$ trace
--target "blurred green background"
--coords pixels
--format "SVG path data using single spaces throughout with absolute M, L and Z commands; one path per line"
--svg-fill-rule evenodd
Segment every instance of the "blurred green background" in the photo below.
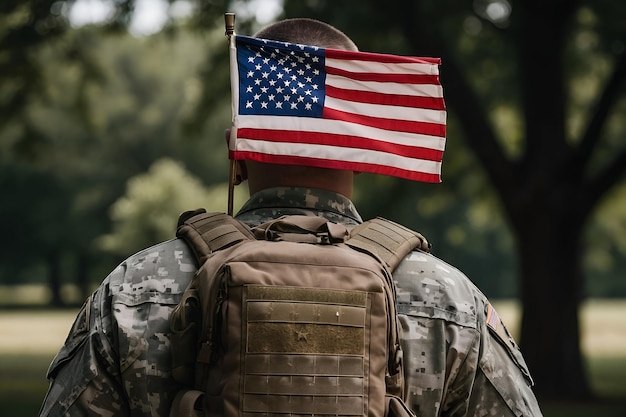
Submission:
M 449 111 L 442 184 L 424 184 L 364 174 L 357 177 L 354 200 L 364 218 L 382 215 L 420 231 L 433 243 L 433 253 L 463 270 L 492 300 L 498 300 L 523 349 L 549 416 L 626 416 L 626 216 L 626 4 L 618 0 L 530 0 L 515 2 L 508 0 L 391 0 L 382 4 L 377 0 L 116 0 L 3 0 L 0 9 L 0 228 L 3 238 L 0 249 L 0 409 L 3 415 L 34 415 L 46 390 L 45 368 L 62 343 L 79 304 L 119 262 L 135 251 L 172 237 L 178 213 L 191 208 L 225 211 L 228 167 L 223 132 L 231 117 L 227 48 L 224 36 L 223 12 L 237 12 L 237 32 L 250 35 L 259 27 L 281 17 L 315 17 L 336 25 L 353 38 L 362 50 L 442 58 L 441 78 Z M 236 189 L 236 209 L 248 195 L 245 186 Z

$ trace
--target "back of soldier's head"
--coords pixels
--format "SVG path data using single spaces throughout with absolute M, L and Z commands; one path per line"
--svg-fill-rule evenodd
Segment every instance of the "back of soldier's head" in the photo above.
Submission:
M 305 166 L 271 164 L 252 161 L 246 161 L 248 176 L 249 188 L 252 193 L 267 188 L 281 186 L 311 187 L 329 190 L 340 193 L 349 197 L 352 193 L 353 172 L 349 171 Z M 349 37 L 339 30 L 328 24 L 317 20 L 305 18 L 296 18 L 279 21 L 259 30 L 254 36 L 263 39 L 329 48 L 354 51 L 358 51 L 357 47 Z
M 305 18 L 294 18 L 280 21 L 272 24 L 258 31 L 254 37 L 272 40 L 337 49 L 357 51 L 357 47 L 351 39 L 341 31 L 326 23 L 317 20 Z

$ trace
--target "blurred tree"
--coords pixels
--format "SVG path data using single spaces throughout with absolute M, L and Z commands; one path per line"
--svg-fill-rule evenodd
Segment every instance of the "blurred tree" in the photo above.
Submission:
M 5 198 L 0 206 L 0 217 L 6 220 L 0 223 L 0 235 L 12 237 L 4 240 L 9 244 L 3 244 L 0 254 L 3 266 L 2 270 L 9 280 L 17 281 L 26 279 L 22 271 L 34 272 L 37 265 L 45 268 L 52 294 L 51 304 L 60 306 L 61 273 L 60 269 L 65 248 L 64 227 L 69 209 L 68 190 L 44 172 L 25 166 L 16 164 L 9 166 L 0 164 L 0 188 L 5 196 L 11 197 Z
M 16 220 L 3 226 L 10 235 L 18 237 L 1 245 L 2 272 L 20 270 L 19 274 L 1 275 L 24 277 L 24 265 L 42 265 L 36 271 L 46 270 L 55 305 L 62 303 L 60 292 L 62 282 L 74 281 L 87 291 L 89 281 L 100 281 L 115 260 L 102 254 L 92 242 L 110 229 L 109 208 L 123 192 L 127 179 L 148 169 L 152 162 L 165 155 L 185 160 L 192 171 L 212 181 L 224 181 L 227 174 L 223 130 L 228 124 L 228 106 L 221 106 L 225 110 L 205 112 L 201 128 L 182 139 L 181 123 L 193 113 L 202 91 L 202 84 L 198 79 L 198 67 L 209 53 L 211 45 L 219 41 L 219 49 L 223 51 L 223 30 L 198 36 L 182 31 L 164 32 L 149 38 L 135 38 L 122 31 L 109 32 L 97 27 L 85 27 L 45 40 L 29 49 L 33 60 L 27 65 L 37 67 L 36 78 L 23 80 L 23 84 L 36 83 L 40 88 L 31 94 L 20 109 L 9 114 L 0 109 L 0 114 L 6 117 L 0 125 L 0 165 L 2 190 L 11 196 L 10 203 L 2 206 L 1 213 Z M 18 74 L 0 72 L 0 107 L 9 102 L 13 88 L 21 98 L 27 92 L 19 87 Z M 0 21 L 13 18 L 0 14 Z M 19 252 L 23 260 L 12 256 Z
M 5 0 L 0 5 L 0 73 L 3 81 L 0 85 L 0 127 L 4 126 L 9 121 L 20 117 L 30 100 L 40 95 L 42 88 L 42 66 L 37 57 L 37 52 L 40 47 L 55 40 L 64 33 L 67 28 L 67 22 L 59 13 L 59 9 L 52 6 L 57 3 L 53 0 Z M 33 137 L 24 137 L 25 142 Z
M 585 240 L 590 247 L 585 256 L 588 274 L 593 274 L 593 279 L 588 280 L 588 292 L 601 297 L 622 298 L 626 295 L 626 281 L 622 275 L 626 268 L 626 258 L 619 255 L 626 253 L 626 203 L 626 184 L 622 184 L 610 193 L 602 202 L 598 208 L 594 222 L 586 233 Z
M 202 182 L 187 171 L 181 163 L 168 158 L 162 158 L 155 162 L 146 173 L 138 175 L 128 180 L 126 194 L 113 204 L 111 215 L 113 222 L 112 232 L 99 239 L 99 246 L 103 249 L 123 256 L 172 238 L 175 231 L 177 217 L 184 211 L 201 207 L 209 211 L 224 211 L 227 206 L 227 183 L 220 183 L 209 189 L 205 188 Z M 238 205 L 243 204 L 239 200 Z
M 524 307 L 521 336 L 523 351 L 537 382 L 536 391 L 545 398 L 580 399 L 591 396 L 582 360 L 579 341 L 578 307 L 584 293 L 583 256 L 585 247 L 584 230 L 601 199 L 626 177 L 626 150 L 623 145 L 625 126 L 619 115 L 623 114 L 625 102 L 626 55 L 624 49 L 626 38 L 626 5 L 613 0 L 589 1 L 548 1 L 530 0 L 513 4 L 506 0 L 475 0 L 473 4 L 430 0 L 394 0 L 382 6 L 376 2 L 335 2 L 318 0 L 309 2 L 287 1 L 285 15 L 317 17 L 343 28 L 363 49 L 443 57 L 442 78 L 451 118 L 457 120 L 468 144 L 499 197 L 501 208 L 514 236 L 520 265 L 521 296 Z M 450 147 L 446 157 L 456 151 Z

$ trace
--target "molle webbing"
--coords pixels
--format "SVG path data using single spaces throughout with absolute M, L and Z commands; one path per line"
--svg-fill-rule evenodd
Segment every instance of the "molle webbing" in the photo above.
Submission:
M 364 251 L 368 253 L 378 255 L 385 263 L 392 272 L 402 260 L 413 248 L 417 248 L 427 252 L 430 250 L 430 245 L 424 237 L 419 233 L 391 221 L 381 218 L 375 218 L 351 229 L 350 238 L 345 242 L 349 246 Z
M 176 235 L 188 242 L 195 255 L 198 262 L 202 263 L 206 257 L 213 252 L 226 248 L 247 239 L 254 240 L 254 236 L 250 231 L 248 227 L 224 213 L 207 213 L 203 208 L 198 210 L 185 212 L 180 216 Z
M 177 236 L 187 242 L 201 266 L 172 315 L 172 350 L 174 375 L 183 376 L 176 381 L 185 384 L 171 410 L 170 417 L 266 417 L 272 415 L 322 417 L 396 417 L 391 399 L 404 394 L 402 355 L 395 316 L 395 288 L 390 273 L 414 247 L 428 252 L 429 244 L 419 233 L 379 217 L 348 230 L 343 226 L 318 217 L 288 216 L 279 218 L 252 229 L 228 215 L 200 209 L 184 213 L 179 219 Z M 412 417 L 410 410 L 406 410 L 401 416 Z M 203 355 L 207 346 L 211 355 Z
M 349 238 L 346 242 L 349 246 L 377 256 L 384 261 L 389 270 L 393 271 L 406 255 L 414 248 L 429 252 L 431 246 L 421 234 L 394 222 L 379 217 L 368 221 L 352 229 Z M 185 212 L 180 217 L 176 236 L 186 239 L 199 262 L 203 261 L 206 256 L 215 251 L 226 248 L 247 239 L 255 240 L 255 237 L 247 226 L 228 215 L 223 213 L 207 213 L 204 209 Z

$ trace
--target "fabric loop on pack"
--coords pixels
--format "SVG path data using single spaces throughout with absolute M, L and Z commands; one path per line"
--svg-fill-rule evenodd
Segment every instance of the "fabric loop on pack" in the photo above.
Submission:
M 257 239 L 273 241 L 281 240 L 285 241 L 322 244 L 343 243 L 349 234 L 346 227 L 342 225 L 333 223 L 323 218 L 315 216 L 305 216 L 294 215 L 290 216 L 284 216 L 251 229 Z
M 200 417 L 204 416 L 203 408 L 204 392 L 197 390 L 182 390 L 176 395 L 171 408 L 169 417 Z

